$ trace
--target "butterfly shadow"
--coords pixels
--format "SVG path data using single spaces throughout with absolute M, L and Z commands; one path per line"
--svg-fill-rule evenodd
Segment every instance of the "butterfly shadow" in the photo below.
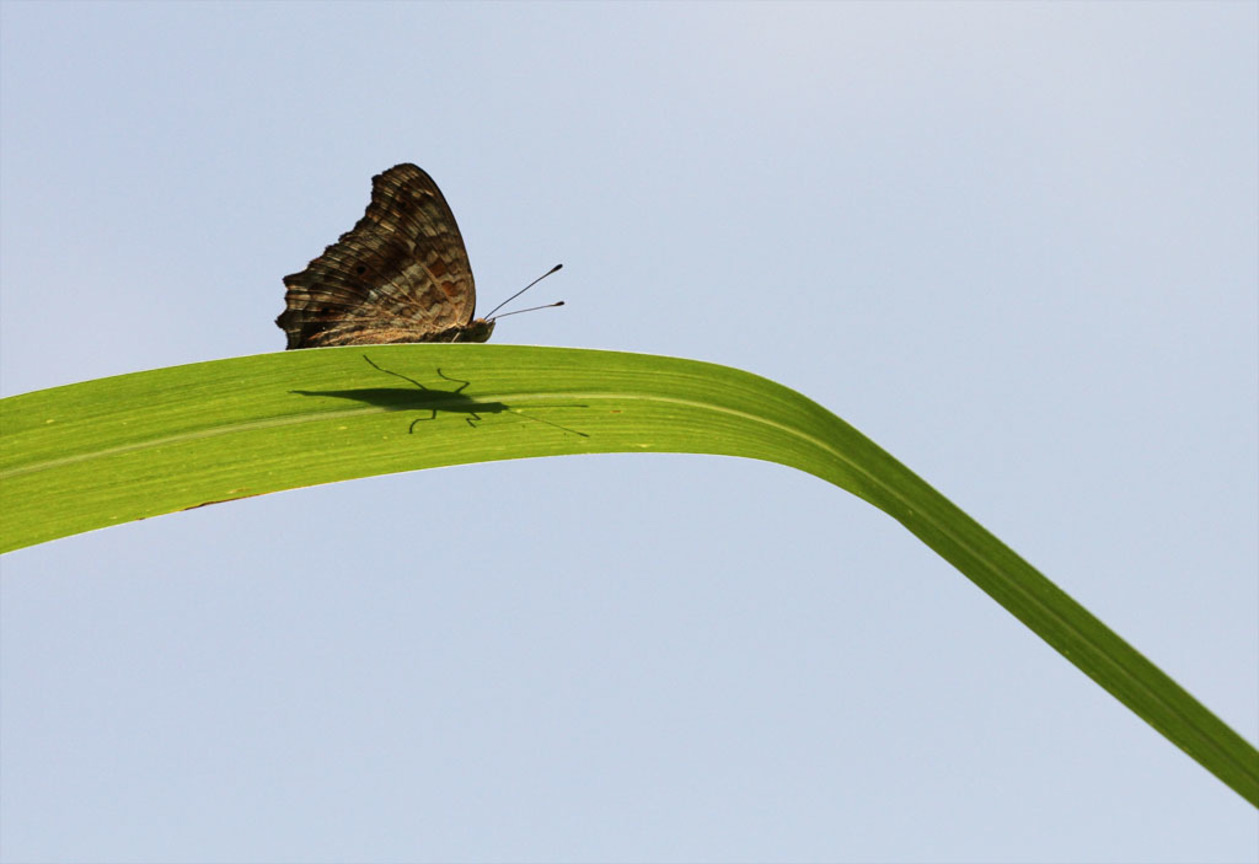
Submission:
M 381 367 L 364 354 L 363 359 L 376 370 L 403 380 L 418 388 L 419 393 L 409 388 L 366 388 L 342 390 L 292 390 L 288 392 L 308 396 L 320 396 L 350 399 L 395 411 L 417 410 L 430 412 L 429 416 L 416 418 L 408 427 L 409 434 L 414 434 L 416 426 L 420 423 L 436 419 L 439 411 L 462 414 L 467 425 L 475 429 L 483 419 L 482 414 L 510 413 L 518 417 L 552 426 L 569 433 L 588 438 L 587 434 L 544 419 L 524 414 L 501 401 L 480 401 L 461 392 L 472 383 L 447 376 L 437 367 L 437 375 L 444 380 L 459 384 L 454 390 L 433 389 L 410 377 Z

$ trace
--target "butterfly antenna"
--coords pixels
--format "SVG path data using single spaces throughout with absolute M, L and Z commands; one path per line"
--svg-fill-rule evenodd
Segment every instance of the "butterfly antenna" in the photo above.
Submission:
M 497 318 L 489 319 L 496 321 L 504 317 L 547 308 L 559 307 L 565 305 L 565 301 L 557 301 L 552 303 L 513 311 L 497 316 Z
M 558 271 L 562 268 L 563 264 L 557 264 L 551 269 L 499 304 L 484 318 L 487 320 L 494 320 L 494 313 L 527 291 L 539 282 Z M 554 306 L 563 305 L 562 300 L 560 302 L 518 311 L 522 312 Z M 515 312 L 507 314 L 519 314 Z

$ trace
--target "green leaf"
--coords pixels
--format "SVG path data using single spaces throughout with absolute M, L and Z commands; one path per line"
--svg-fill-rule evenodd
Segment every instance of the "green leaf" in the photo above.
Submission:
M 795 391 L 746 372 L 696 361 L 610 352 L 497 345 L 401 345 L 312 350 L 230 359 L 102 379 L 0 400 L 0 552 L 102 527 L 246 496 L 364 476 L 471 462 L 584 453 L 683 452 L 740 456 L 780 463 L 813 474 L 858 496 L 891 515 L 1094 680 L 1246 799 L 1259 808 L 1259 752 L 1108 628 L 936 491 L 842 420 Z

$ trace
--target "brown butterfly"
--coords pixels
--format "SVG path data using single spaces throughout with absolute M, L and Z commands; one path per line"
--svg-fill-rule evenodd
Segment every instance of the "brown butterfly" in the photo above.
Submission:
M 475 319 L 475 285 L 464 243 L 449 205 L 430 176 L 415 165 L 403 163 L 372 178 L 372 196 L 364 217 L 302 272 L 285 277 L 286 309 L 275 321 L 287 333 L 287 349 L 363 344 L 430 342 L 486 342 L 494 329 L 495 319 Z

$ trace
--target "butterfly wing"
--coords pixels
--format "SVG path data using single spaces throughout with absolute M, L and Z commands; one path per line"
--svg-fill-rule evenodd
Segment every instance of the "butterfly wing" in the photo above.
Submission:
M 373 177 L 372 199 L 363 218 L 302 272 L 285 277 L 286 309 L 275 321 L 287 334 L 289 349 L 340 345 L 443 341 L 486 341 L 493 324 L 474 322 L 475 286 L 465 247 L 452 211 L 429 174 L 412 164 L 401 164 Z

